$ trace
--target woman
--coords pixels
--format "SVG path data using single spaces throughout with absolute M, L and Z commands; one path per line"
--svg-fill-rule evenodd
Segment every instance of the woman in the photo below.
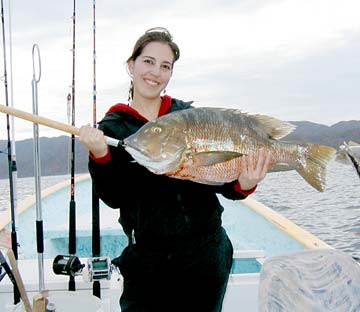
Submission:
M 237 181 L 220 186 L 211 186 L 154 174 L 136 163 L 123 148 L 114 148 L 106 145 L 104 135 L 119 139 L 123 139 L 135 132 L 148 121 L 173 111 L 190 108 L 190 102 L 185 102 L 161 94 L 165 89 L 172 75 L 174 64 L 179 58 L 180 53 L 169 32 L 163 28 L 155 28 L 147 31 L 137 40 L 132 54 L 127 61 L 128 71 L 132 79 L 129 95 L 129 105 L 118 104 L 111 107 L 97 129 L 86 126 L 80 128 L 80 140 L 90 151 L 89 168 L 97 194 L 109 207 L 121 209 L 119 221 L 129 238 L 129 244 L 121 254 L 119 266 L 124 279 L 124 286 L 120 301 L 122 312 L 139 311 L 197 311 L 206 312 L 220 311 L 232 263 L 232 245 L 225 231 L 221 225 L 221 215 L 224 210 L 215 194 L 219 193 L 230 199 L 243 199 L 254 191 L 258 182 L 264 178 L 269 165 L 269 154 L 260 153 L 258 164 L 253 165 L 253 155 L 248 156 L 241 175 Z

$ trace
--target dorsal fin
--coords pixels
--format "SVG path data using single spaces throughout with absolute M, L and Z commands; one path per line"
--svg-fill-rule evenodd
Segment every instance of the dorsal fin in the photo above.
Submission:
M 256 121 L 259 126 L 271 137 L 275 139 L 280 139 L 291 133 L 296 127 L 296 126 L 288 122 L 277 119 L 276 118 L 265 115 L 257 114 L 251 115 L 249 114 L 248 116 Z

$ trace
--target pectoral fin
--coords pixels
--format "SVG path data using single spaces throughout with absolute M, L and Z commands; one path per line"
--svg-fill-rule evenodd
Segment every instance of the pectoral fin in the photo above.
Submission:
M 241 156 L 243 155 L 240 153 L 229 151 L 210 151 L 212 152 L 208 152 L 194 153 L 189 155 L 193 162 L 194 167 L 195 166 L 208 166 L 213 165 L 217 163 L 221 163 Z

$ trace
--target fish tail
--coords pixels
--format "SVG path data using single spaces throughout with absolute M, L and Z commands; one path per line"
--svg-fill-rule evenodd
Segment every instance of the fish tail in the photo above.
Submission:
M 297 167 L 297 172 L 312 186 L 318 191 L 323 192 L 325 188 L 327 170 L 327 166 L 330 160 L 335 156 L 336 152 L 334 148 L 327 146 L 316 144 L 307 144 L 302 146 L 304 146 L 306 151 L 304 156 L 301 161 L 299 161 L 300 166 Z

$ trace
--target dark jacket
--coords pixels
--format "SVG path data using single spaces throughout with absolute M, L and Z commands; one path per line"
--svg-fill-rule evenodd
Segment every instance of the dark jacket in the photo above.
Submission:
M 134 229 L 136 242 L 149 241 L 168 243 L 177 242 L 184 238 L 199 234 L 203 234 L 221 226 L 221 216 L 223 209 L 215 193 L 219 193 L 230 199 L 244 199 L 245 195 L 235 191 L 233 182 L 220 186 L 212 186 L 173 178 L 161 175 L 155 175 L 142 166 L 136 163 L 128 153 L 122 148 L 110 147 L 110 160 L 104 163 L 100 163 L 90 158 L 89 165 L 89 170 L 93 180 L 96 192 L 101 199 L 110 207 L 120 209 L 120 222 L 124 230 L 128 235 Z M 108 136 L 118 139 L 123 139 L 135 132 L 146 123 L 145 119 L 125 111 L 124 110 L 125 105 L 120 105 L 110 110 L 99 124 L 99 128 Z M 171 101 L 170 109 L 166 113 L 178 110 L 191 108 L 190 103 L 168 97 Z

